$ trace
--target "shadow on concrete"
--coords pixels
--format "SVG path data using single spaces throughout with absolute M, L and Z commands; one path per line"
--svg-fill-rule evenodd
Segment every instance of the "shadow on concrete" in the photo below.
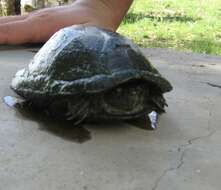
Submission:
M 39 126 L 39 129 L 45 131 L 69 141 L 72 141 L 78 143 L 83 143 L 92 139 L 91 133 L 84 125 L 86 126 L 86 124 L 90 124 L 89 128 L 94 131 L 105 131 L 105 133 L 112 132 L 114 131 L 118 133 L 124 133 L 128 128 L 133 127 L 143 130 L 147 130 L 152 131 L 153 129 L 148 121 L 143 118 L 139 118 L 131 120 L 125 121 L 114 120 L 110 121 L 91 121 L 87 123 L 83 123 L 78 126 L 74 126 L 72 121 L 60 120 L 48 117 L 42 113 L 37 112 L 31 109 L 25 108 L 14 108 L 16 112 L 16 117 L 17 117 L 23 120 L 37 122 Z
M 0 51 L 16 50 L 20 50 L 27 49 L 27 51 L 33 52 L 35 53 L 45 44 L 43 43 L 26 43 L 28 44 L 16 45 L 4 45 L 0 44 Z M 32 50 L 34 51 L 31 51 Z
M 106 120 L 92 121 L 88 121 L 77 126 L 73 126 L 73 121 L 62 120 L 53 118 L 48 116 L 42 111 L 34 109 L 28 106 L 25 106 L 25 102 L 12 92 L 8 94 L 13 96 L 5 96 L 3 99 L 4 104 L 9 107 L 15 111 L 15 116 L 20 119 L 26 121 L 30 122 L 35 122 L 39 126 L 39 130 L 45 131 L 61 138 L 65 140 L 74 142 L 79 143 L 83 143 L 88 141 L 92 138 L 91 133 L 88 129 L 89 128 L 97 133 L 101 132 L 106 133 L 120 133 L 125 134 L 125 130 L 127 130 L 132 127 L 138 128 L 144 130 L 152 130 L 151 125 L 149 120 L 143 118 L 139 118 L 131 120 L 126 121 L 116 120 Z M 4 99 L 7 97 L 15 98 L 15 100 L 11 99 Z M 20 99 L 20 104 L 19 102 Z
M 79 126 L 73 126 L 73 122 L 64 120 L 59 120 L 48 117 L 43 114 L 37 112 L 27 108 L 23 109 L 16 108 L 16 116 L 21 119 L 24 120 L 33 121 L 38 123 L 39 127 L 39 129 L 53 134 L 61 138 L 66 140 L 71 141 L 78 143 L 83 143 L 90 140 L 91 139 L 91 135 L 90 131 L 89 131 L 81 125 Z

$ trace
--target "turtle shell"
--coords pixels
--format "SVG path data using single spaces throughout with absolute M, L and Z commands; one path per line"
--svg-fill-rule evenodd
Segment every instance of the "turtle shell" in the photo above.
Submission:
M 76 26 L 62 29 L 53 35 L 38 52 L 30 63 L 25 69 L 18 71 L 11 84 L 12 89 L 17 93 L 27 99 L 46 98 L 57 96 L 81 95 L 86 94 L 94 94 L 102 92 L 132 80 L 141 80 L 149 84 L 151 84 L 156 87 L 161 94 L 172 90 L 172 86 L 151 64 L 140 51 L 139 48 L 126 38 L 117 33 L 92 26 Z

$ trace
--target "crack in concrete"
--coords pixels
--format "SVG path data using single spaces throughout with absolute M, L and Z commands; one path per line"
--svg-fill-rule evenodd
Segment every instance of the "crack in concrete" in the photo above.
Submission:
M 202 136 L 199 136 L 189 139 L 186 144 L 184 144 L 180 145 L 177 149 L 177 152 L 181 153 L 181 155 L 178 163 L 175 167 L 171 167 L 164 170 L 160 176 L 155 182 L 152 188 L 152 190 L 156 190 L 158 187 L 161 181 L 169 172 L 174 171 L 179 169 L 183 166 L 184 162 L 185 153 L 187 148 L 192 145 L 194 144 L 194 142 L 199 140 L 202 139 L 210 137 L 217 131 L 214 129 L 206 135 Z M 209 132 L 210 130 L 210 119 L 212 115 L 211 110 L 209 113 L 208 126 L 207 128 Z
M 212 83 L 207 82 L 208 85 L 212 87 L 220 88 L 221 90 L 221 85 L 219 85 Z
M 152 188 L 152 190 L 156 190 L 158 187 L 158 186 L 163 178 L 167 175 L 167 173 L 172 171 L 177 170 L 182 167 L 183 163 L 184 165 L 184 161 L 185 149 L 181 154 L 179 161 L 179 162 L 176 167 L 172 167 L 165 169 L 159 178 L 158 177 L 154 184 Z M 178 152 L 180 152 L 179 149 Z
M 163 178 L 164 177 L 164 175 L 165 177 L 168 172 L 173 170 L 173 168 L 167 168 L 169 169 L 165 169 L 159 178 L 158 177 L 154 184 L 152 188 L 152 190 L 156 190 L 157 189 L 160 182 Z

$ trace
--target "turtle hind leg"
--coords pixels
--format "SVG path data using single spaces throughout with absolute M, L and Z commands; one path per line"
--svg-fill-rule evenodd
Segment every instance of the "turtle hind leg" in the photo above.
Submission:
M 81 115 L 77 116 L 73 115 L 66 119 L 69 120 L 73 121 L 73 125 L 76 126 L 80 126 L 78 125 L 82 124 L 83 121 L 87 118 L 88 112 L 86 109 Z
M 89 108 L 88 110 L 89 104 L 89 102 L 87 102 L 83 101 L 85 102 L 80 102 L 77 104 L 68 103 L 68 110 L 67 117 L 66 119 L 70 121 L 73 121 L 74 126 L 80 125 L 87 117 L 89 113 Z
M 74 125 L 78 125 L 83 122 L 83 120 L 87 117 L 88 113 L 88 105 L 89 105 L 88 101 L 85 101 L 81 100 L 75 101 L 68 99 L 59 100 L 55 99 L 48 103 L 49 104 L 45 107 L 44 111 L 46 114 L 47 115 L 55 119 L 63 120 L 72 121 Z

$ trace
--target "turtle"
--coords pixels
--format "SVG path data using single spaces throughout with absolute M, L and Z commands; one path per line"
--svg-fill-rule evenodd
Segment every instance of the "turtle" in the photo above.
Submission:
M 139 47 L 130 40 L 118 33 L 95 26 L 78 26 L 65 27 L 54 34 L 39 50 L 26 68 L 22 69 L 17 72 L 12 80 L 11 87 L 19 96 L 23 98 L 27 105 L 57 119 L 72 120 L 74 125 L 78 125 L 84 122 L 88 122 L 110 120 L 129 120 L 146 117 L 153 115 L 164 113 L 167 104 L 163 94 L 172 90 L 172 86 L 168 80 L 161 75 L 158 71 L 143 54 Z M 155 121 L 153 120 L 153 127 Z

